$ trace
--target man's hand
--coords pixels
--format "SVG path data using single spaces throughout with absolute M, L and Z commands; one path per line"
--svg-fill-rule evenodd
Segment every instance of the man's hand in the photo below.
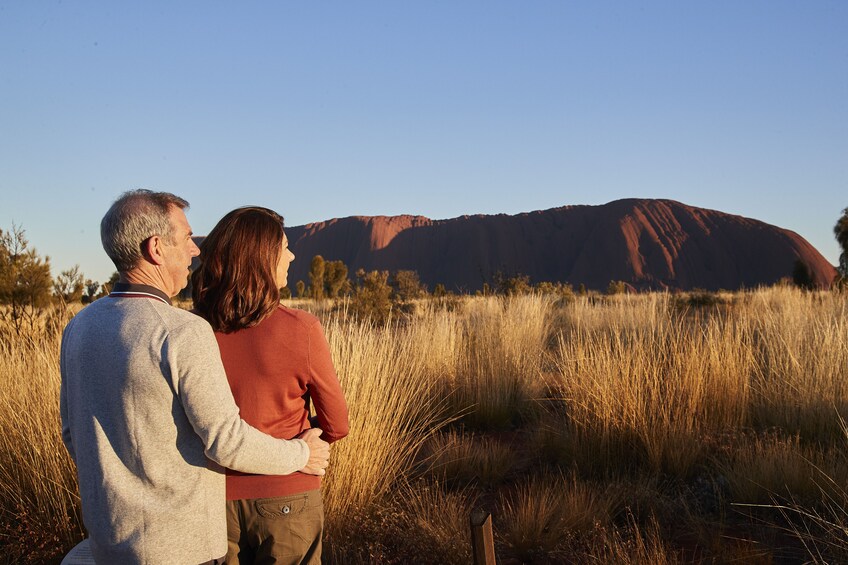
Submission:
M 308 463 L 299 471 L 303 473 L 322 476 L 329 463 L 330 445 L 319 438 L 323 432 L 320 428 L 312 428 L 300 434 L 297 438 L 304 440 L 309 447 L 310 453 Z

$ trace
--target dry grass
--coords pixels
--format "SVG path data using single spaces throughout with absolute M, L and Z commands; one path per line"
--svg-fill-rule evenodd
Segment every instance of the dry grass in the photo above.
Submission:
M 672 565 L 686 562 L 683 558 L 681 551 L 669 546 L 656 520 L 652 518 L 645 526 L 639 525 L 633 517 L 629 516 L 625 527 L 608 532 L 602 532 L 597 544 L 589 554 L 585 556 L 585 562 L 591 562 L 620 565 Z M 751 561 L 738 561 L 752 565 Z
M 551 298 L 545 296 L 515 296 L 497 300 L 479 297 L 466 299 L 460 315 L 449 315 L 455 326 L 453 348 L 446 357 L 453 360 L 451 374 L 452 378 L 444 382 L 455 414 L 463 414 L 463 421 L 470 426 L 486 430 L 509 429 L 521 421 L 532 408 L 532 400 L 539 397 L 543 389 L 540 377 L 545 357 L 550 325 Z M 427 312 L 427 318 L 437 317 L 431 312 Z
M 459 433 L 455 429 L 436 436 L 427 444 L 431 454 L 428 459 L 432 474 L 441 481 L 450 484 L 468 485 L 473 484 L 488 489 L 502 484 L 517 465 L 519 456 L 514 446 L 497 438 Z
M 476 505 L 477 497 L 475 493 L 466 489 L 445 491 L 438 483 L 417 482 L 413 484 L 399 483 L 389 497 L 375 506 L 368 517 L 354 516 L 352 521 L 326 544 L 323 559 L 325 563 L 344 565 L 359 563 L 408 563 L 442 565 L 463 565 L 471 562 L 471 547 L 469 517 Z
M 751 418 L 761 428 L 775 427 L 800 434 L 803 440 L 831 443 L 839 440 L 842 435 L 838 414 L 848 414 L 848 381 L 845 370 L 848 361 L 848 293 L 810 293 L 801 295 L 791 288 L 779 288 L 752 295 L 743 313 L 752 328 L 757 363 L 752 376 L 752 397 Z
M 61 440 L 59 409 L 59 357 L 60 337 L 54 328 L 56 320 L 65 315 L 63 310 L 49 310 L 42 315 L 24 337 L 0 340 L 0 388 L 4 392 L 0 398 L 0 447 L 0 546 L 4 559 L 14 562 L 27 556 L 36 561 L 44 561 L 82 537 L 82 533 L 75 468 Z
M 499 530 L 506 546 L 522 561 L 555 558 L 566 549 L 568 542 L 574 537 L 585 536 L 596 528 L 610 526 L 612 517 L 621 505 L 622 501 L 615 489 L 595 485 L 559 474 L 551 474 L 531 477 L 520 482 L 504 494 L 499 515 L 503 523 Z
M 343 324 L 337 319 L 330 319 L 324 326 L 349 407 L 351 427 L 349 437 L 333 446 L 332 468 L 325 481 L 324 492 L 329 524 L 362 509 L 366 509 L 387 492 L 400 479 L 404 479 L 416 454 L 426 439 L 445 422 L 444 407 L 432 390 L 434 385 L 424 372 L 423 349 L 417 345 L 419 330 L 414 327 L 403 328 L 390 326 L 378 328 L 367 324 Z
M 768 504 L 791 497 L 801 500 L 814 500 L 821 494 L 823 487 L 832 482 L 843 485 L 848 478 L 848 469 L 835 450 L 824 450 L 801 443 L 798 436 L 788 437 L 772 433 L 740 441 L 732 450 L 727 459 L 717 463 L 727 481 L 731 501 L 749 504 Z M 833 494 L 832 489 L 828 489 L 828 494 Z
M 702 439 L 745 424 L 750 392 L 748 377 L 752 362 L 751 351 L 746 346 L 750 339 L 744 325 L 712 316 L 695 325 L 668 315 L 651 321 L 657 311 L 665 311 L 667 304 L 631 303 L 629 308 L 622 310 L 620 305 L 611 312 L 603 330 L 585 328 L 579 316 L 569 334 L 560 334 L 558 345 L 559 374 L 549 380 L 551 398 L 560 400 L 574 428 L 575 452 L 582 446 L 597 446 L 577 459 L 596 468 L 616 469 L 623 456 L 632 463 L 645 465 L 653 471 L 686 476 L 702 461 L 705 454 Z M 637 319 L 649 320 L 641 326 L 633 325 Z
M 332 562 L 468 562 L 467 516 L 476 504 L 493 511 L 499 554 L 506 559 L 610 563 L 763 562 L 785 558 L 786 528 L 808 545 L 809 558 L 821 562 L 845 555 L 848 447 L 838 414 L 848 415 L 848 307 L 845 295 L 778 288 L 697 300 L 661 294 L 583 297 L 559 302 L 539 296 L 461 298 L 444 305 L 436 301 L 417 303 L 408 316 L 382 327 L 348 320 L 330 303 L 297 302 L 321 315 L 351 411 L 351 435 L 335 446 L 324 493 L 328 524 L 328 559 Z M 27 335 L 19 338 L 0 325 L 0 428 L 0 495 L 6 536 L 0 542 L 8 560 L 66 550 L 81 534 L 74 471 L 58 436 L 58 333 L 67 314 L 54 312 L 40 320 Z M 731 503 L 782 506 L 785 515 L 749 506 L 744 517 L 727 509 Z M 744 526 L 745 538 L 725 534 Z

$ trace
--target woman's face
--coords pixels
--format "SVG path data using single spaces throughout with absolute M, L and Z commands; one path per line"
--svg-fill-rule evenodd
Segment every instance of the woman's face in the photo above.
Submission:
M 275 277 L 276 283 L 278 288 L 282 288 L 287 286 L 287 278 L 289 266 L 295 257 L 288 247 L 288 239 L 284 233 L 282 244 L 282 247 L 279 260 L 276 268 Z

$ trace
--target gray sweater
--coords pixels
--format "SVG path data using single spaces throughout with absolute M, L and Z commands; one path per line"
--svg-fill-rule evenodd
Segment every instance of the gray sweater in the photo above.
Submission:
M 97 563 L 146 564 L 197 564 L 224 556 L 227 550 L 225 507 L 225 479 L 221 466 L 251 473 L 288 474 L 305 466 L 310 452 L 303 440 L 285 441 L 267 436 L 242 421 L 227 382 L 212 329 L 205 320 L 153 298 L 126 298 L 105 297 L 84 308 L 65 328 L 61 353 L 61 411 L 63 440 L 76 463 L 84 522 Z

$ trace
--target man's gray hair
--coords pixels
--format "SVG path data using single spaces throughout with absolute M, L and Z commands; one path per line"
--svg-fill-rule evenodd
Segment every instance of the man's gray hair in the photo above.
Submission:
M 137 266 L 142 258 L 142 243 L 154 235 L 159 235 L 171 244 L 175 243 L 173 231 L 169 216 L 172 205 L 185 210 L 189 205 L 187 201 L 170 193 L 139 189 L 125 192 L 114 202 L 102 219 L 100 228 L 102 245 L 119 272 L 128 272 Z

